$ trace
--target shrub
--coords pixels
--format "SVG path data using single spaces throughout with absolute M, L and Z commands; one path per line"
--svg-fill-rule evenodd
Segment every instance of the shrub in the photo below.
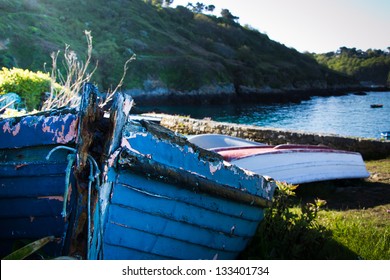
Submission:
M 319 253 L 330 238 L 331 233 L 317 222 L 317 215 L 319 210 L 327 202 L 317 199 L 312 203 L 308 203 L 301 205 L 300 209 L 296 207 L 294 199 L 296 186 L 280 182 L 277 182 L 278 188 L 274 196 L 273 206 L 267 210 L 264 219 L 259 228 L 256 236 L 252 243 L 248 252 L 246 258 L 275 259 L 315 259 L 324 257 Z
M 8 69 L 3 67 L 0 71 L 0 94 L 5 94 L 9 92 L 14 92 L 20 95 L 20 96 L 24 101 L 29 111 L 34 109 L 38 109 L 42 99 L 42 95 L 46 92 L 50 92 L 51 84 L 51 80 L 50 75 L 39 71 L 37 72 L 30 72 L 32 71 L 16 68 Z

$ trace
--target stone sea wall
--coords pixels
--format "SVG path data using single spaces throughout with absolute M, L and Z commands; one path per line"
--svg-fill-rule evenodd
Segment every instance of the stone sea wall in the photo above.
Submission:
M 315 134 L 297 131 L 284 130 L 280 129 L 264 128 L 257 126 L 226 123 L 217 122 L 206 119 L 201 120 L 185 117 L 165 115 L 157 115 L 161 118 L 161 124 L 166 127 L 178 133 L 186 135 L 191 134 L 218 133 L 247 139 L 272 145 L 288 144 L 322 145 L 338 149 L 358 152 L 361 153 L 364 159 L 382 159 L 390 156 L 390 141 L 352 137 L 345 137 L 337 135 L 327 134 Z

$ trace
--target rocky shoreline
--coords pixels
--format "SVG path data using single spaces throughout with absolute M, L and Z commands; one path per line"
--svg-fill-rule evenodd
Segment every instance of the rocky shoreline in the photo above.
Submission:
M 327 87 L 324 85 L 317 85 L 313 88 L 306 85 L 302 85 L 298 87 L 291 86 L 279 89 L 267 86 L 260 88 L 256 88 L 245 86 L 235 86 L 231 83 L 218 85 L 206 85 L 196 90 L 184 91 L 180 91 L 168 88 L 158 83 L 155 87 L 149 84 L 142 89 L 136 89 L 126 90 L 125 92 L 133 97 L 137 105 L 143 106 L 154 105 L 204 105 L 208 104 L 219 105 L 224 105 L 234 103 L 263 102 L 298 102 L 303 100 L 307 100 L 314 96 L 340 96 L 354 92 L 357 94 L 364 94 L 365 91 L 387 91 L 390 89 L 382 86 L 378 87 L 366 87 L 358 85 L 350 85 Z

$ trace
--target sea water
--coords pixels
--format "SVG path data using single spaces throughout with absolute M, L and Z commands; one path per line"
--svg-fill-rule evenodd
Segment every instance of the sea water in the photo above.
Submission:
M 156 110 L 171 114 L 178 114 L 200 119 L 209 118 L 216 121 L 242 124 L 246 124 L 314 133 L 336 134 L 344 136 L 350 136 L 370 138 L 380 138 L 380 133 L 384 131 L 390 131 L 390 92 L 367 92 L 367 95 L 357 95 L 352 93 L 347 95 L 340 96 L 320 97 L 313 97 L 309 100 L 305 100 L 298 103 L 271 103 L 241 104 L 217 106 L 177 106 L 154 108 Z M 384 106 L 380 108 L 371 108 L 370 104 L 380 104 Z M 149 110 L 146 106 L 143 110 Z

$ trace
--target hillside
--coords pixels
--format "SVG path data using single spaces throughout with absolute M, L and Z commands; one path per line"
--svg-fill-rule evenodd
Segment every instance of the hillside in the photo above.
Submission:
M 129 65 L 123 88 L 138 98 L 146 94 L 167 96 L 166 100 L 173 99 L 183 102 L 191 100 L 180 96 L 200 96 L 206 99 L 214 94 L 224 94 L 229 97 L 223 100 L 254 98 L 267 98 L 271 93 L 286 92 L 299 92 L 303 90 L 313 90 L 338 89 L 357 85 L 356 81 L 318 64 L 313 57 L 298 52 L 270 39 L 256 30 L 246 27 L 226 18 L 194 13 L 184 7 L 172 8 L 159 8 L 139 0 L 0 0 L 0 66 L 25 68 L 36 71 L 51 67 L 50 53 L 63 49 L 66 43 L 83 59 L 86 52 L 86 43 L 83 30 L 91 30 L 94 46 L 93 60 L 98 62 L 98 68 L 93 80 L 104 90 L 116 85 L 122 76 L 124 63 L 131 55 L 136 54 L 138 58 Z
M 322 54 L 313 54 L 313 57 L 321 64 L 334 70 L 352 77 L 364 84 L 368 86 L 385 86 L 390 87 L 390 46 L 389 51 L 385 52 L 381 50 L 376 50 L 370 49 L 366 51 L 358 50 L 355 48 L 349 48 L 343 47 L 338 50 L 339 51 Z

